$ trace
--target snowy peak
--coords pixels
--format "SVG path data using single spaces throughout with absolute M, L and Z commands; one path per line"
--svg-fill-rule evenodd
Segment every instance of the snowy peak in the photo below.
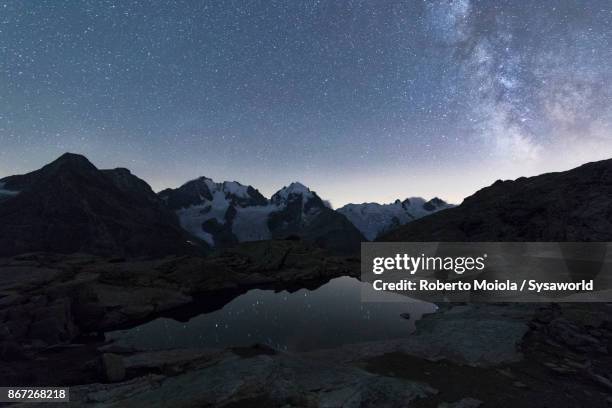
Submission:
M 287 186 L 284 187 L 274 194 L 271 198 L 271 202 L 276 205 L 283 205 L 290 201 L 293 201 L 301 197 L 304 203 L 314 197 L 314 194 L 309 188 L 298 182 L 294 182 Z
M 329 206 L 313 191 L 299 182 L 294 182 L 287 186 L 284 187 L 272 196 L 270 202 L 281 209 L 288 207 L 301 207 L 301 211 L 305 213 L 310 213 L 322 208 Z
M 160 198 L 165 201 L 168 207 L 176 212 L 183 228 L 192 234 L 215 246 L 222 245 L 230 245 L 241 240 L 249 240 L 266 239 L 269 234 L 265 226 L 265 217 L 271 211 L 269 201 L 257 190 L 251 186 L 247 186 L 235 181 L 216 182 L 206 176 L 190 181 L 175 189 L 167 189 L 159 193 Z
M 427 215 L 440 210 L 448 208 L 455 206 L 450 204 L 449 204 L 437 197 L 427 200 L 421 197 L 410 197 L 401 202 L 401 206 L 408 212 L 416 218 L 420 218 Z
M 282 187 L 284 188 L 279 191 L 279 193 L 284 194 L 292 194 L 311 195 L 312 193 L 310 189 L 299 182 L 293 182 L 287 187 Z
M 213 195 L 221 194 L 228 201 L 237 206 L 242 207 L 264 205 L 268 205 L 268 200 L 257 190 L 251 186 L 247 186 L 235 181 L 225 181 L 221 183 L 216 183 L 210 179 L 206 179 L 206 184 Z
M 220 187 L 221 190 L 228 196 L 232 196 L 240 198 L 249 198 L 250 196 L 248 190 L 248 186 L 245 186 L 235 181 L 224 181 Z
M 236 206 L 243 207 L 258 205 L 267 205 L 268 201 L 264 196 L 251 186 L 247 186 L 235 181 L 227 181 L 218 183 L 207 177 L 202 177 L 188 182 L 177 189 L 166 189 L 159 193 L 160 197 L 165 201 L 169 207 L 174 210 L 185 209 L 196 205 L 200 205 L 215 201 L 218 205 L 222 202 Z
M 368 240 L 374 240 L 377 236 L 414 220 L 444 209 L 449 208 L 454 206 L 436 197 L 428 201 L 420 197 L 411 197 L 402 201 L 398 199 L 392 203 L 386 204 L 372 203 L 352 204 L 348 204 L 337 211 L 346 216 L 362 233 Z
M 177 210 L 183 208 L 187 208 L 194 205 L 200 204 L 206 200 L 212 200 L 212 195 L 207 185 L 206 181 L 207 179 L 202 177 L 188 182 L 177 189 L 165 189 L 158 194 L 166 203 L 169 208 L 173 210 Z

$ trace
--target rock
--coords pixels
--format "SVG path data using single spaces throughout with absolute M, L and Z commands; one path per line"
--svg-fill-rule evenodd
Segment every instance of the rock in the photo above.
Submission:
M 105 378 L 110 382 L 117 382 L 122 381 L 125 377 L 125 367 L 123 362 L 123 358 L 119 355 L 110 353 L 106 353 L 101 356 L 101 365 Z
M 529 330 L 528 324 L 532 316 L 533 306 L 527 305 L 506 306 L 490 305 L 472 305 L 453 308 L 440 313 L 431 314 L 418 321 L 416 333 L 405 340 L 402 345 L 400 351 L 416 356 L 432 360 L 445 359 L 462 364 L 466 364 L 474 366 L 491 366 L 506 362 L 513 362 L 518 361 L 523 357 L 518 348 L 523 337 Z
M 202 349 L 192 349 L 187 348 L 183 349 L 175 349 L 156 351 L 139 352 L 125 357 L 123 361 L 125 368 L 130 369 L 155 368 L 161 368 L 171 366 L 181 366 L 194 363 L 205 360 L 209 361 L 219 357 L 222 353 L 218 350 Z
M 527 388 L 529 387 L 525 384 L 519 381 L 515 381 L 514 383 L 513 381 L 513 385 L 518 388 Z
M 241 357 L 246 358 L 253 357 L 259 355 L 274 355 L 278 353 L 276 350 L 269 346 L 264 344 L 257 343 L 248 347 L 232 347 L 231 351 Z
M 29 337 L 33 339 L 38 339 L 50 345 L 70 341 L 78 334 L 78 330 L 73 321 L 70 298 L 62 298 L 49 302 L 49 303 L 34 310 L 34 315 L 33 320 L 29 328 Z
M 135 378 L 121 383 L 105 384 L 98 383 L 72 387 L 70 389 L 70 395 L 71 401 L 79 401 L 82 403 L 110 403 L 110 401 L 123 399 L 127 396 L 141 392 L 145 392 L 157 387 L 165 377 L 160 375 L 149 375 L 141 377 Z
M 598 337 L 588 334 L 590 330 L 578 323 L 569 321 L 564 316 L 553 320 L 547 327 L 550 336 L 557 339 L 567 346 L 582 353 L 595 352 L 607 354 L 607 347 L 601 343 Z
M 21 345 L 15 342 L 11 341 L 5 341 L 0 344 L 0 360 L 5 361 L 16 361 L 28 359 Z
M 601 375 L 597 374 L 591 370 L 587 370 L 587 373 L 591 379 L 592 379 L 597 383 L 608 390 L 609 392 L 612 391 L 612 381 L 609 379 Z
M 260 355 L 250 358 L 243 358 L 229 353 L 216 362 L 173 376 L 154 380 L 142 378 L 115 384 L 95 384 L 71 388 L 71 396 L 77 402 L 93 401 L 111 406 L 157 406 L 162 401 L 172 401 L 172 407 L 243 405 L 248 407 L 256 400 L 265 402 L 265 406 L 336 407 L 404 407 L 412 401 L 435 394 L 436 390 L 424 384 L 405 380 L 372 374 L 356 367 L 328 364 L 324 361 L 305 358 L 294 354 Z
M 30 286 L 41 286 L 58 278 L 61 270 L 49 268 L 41 266 L 31 265 L 25 265 L 21 262 L 16 262 L 13 264 L 0 267 L 0 291 L 21 289 Z
M 83 330 L 103 330 L 119 326 L 130 321 L 137 321 L 148 317 L 155 313 L 159 313 L 191 302 L 192 298 L 177 290 L 154 287 L 133 287 L 94 283 L 89 286 L 89 298 L 79 301 L 79 318 Z
M 604 310 L 596 309 L 593 307 L 584 307 L 580 308 L 576 307 L 567 307 L 563 309 L 563 314 L 566 319 L 579 325 L 588 327 L 592 329 L 600 329 L 608 323 L 612 321 L 612 318 L 608 312 Z
M 549 362 L 545 362 L 544 365 L 548 367 L 548 368 L 556 373 L 561 374 L 567 374 L 574 373 L 576 370 L 570 368 L 565 366 L 559 365 Z
M 8 339 L 10 337 L 11 333 L 8 327 L 4 326 L 0 326 L 0 341 L 4 339 Z M 4 320 L 0 318 L 0 321 Z
M 438 408 L 476 408 L 482 405 L 484 403 L 478 399 L 470 398 L 462 398 L 461 400 L 451 403 L 444 402 L 438 405 Z
M 331 363 L 344 364 L 357 362 L 391 353 L 401 353 L 431 361 L 446 360 L 457 364 L 475 367 L 495 367 L 501 364 L 520 361 L 523 357 L 519 347 L 529 328 L 528 323 L 532 317 L 533 305 L 521 304 L 503 306 L 488 304 L 444 308 L 435 313 L 426 315 L 416 323 L 416 332 L 409 337 L 396 340 L 387 340 L 362 343 L 347 344 L 332 350 L 318 350 L 307 353 L 310 357 L 323 359 Z
M 71 300 L 66 297 L 52 299 L 47 296 L 23 296 L 28 301 L 12 303 L 0 309 L 0 339 L 9 340 L 31 344 L 37 343 L 46 346 L 69 342 L 80 332 L 74 322 L 72 313 Z
M 126 354 L 138 352 L 139 351 L 137 348 L 130 346 L 125 346 L 113 343 L 109 343 L 111 344 L 106 344 L 102 346 L 98 347 L 98 351 L 105 353 Z

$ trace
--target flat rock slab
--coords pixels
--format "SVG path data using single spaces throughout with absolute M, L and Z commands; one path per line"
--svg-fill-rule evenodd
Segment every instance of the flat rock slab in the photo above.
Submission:
M 528 304 L 520 305 L 498 305 L 483 304 L 455 307 L 443 312 L 430 315 L 417 323 L 417 333 L 404 341 L 399 350 L 408 354 L 432 360 L 441 359 L 446 359 L 457 363 L 483 367 L 522 360 L 522 356 L 518 349 L 519 344 L 529 329 L 528 323 L 533 317 L 536 307 Z
M 30 287 L 41 287 L 57 278 L 62 272 L 62 270 L 52 268 L 31 266 L 9 265 L 2 265 L 0 268 L 0 291 L 22 289 L 26 289 Z
M 131 406 L 144 406 L 151 407 L 164 406 L 183 407 L 216 405 L 254 401 L 266 401 L 266 406 L 281 406 L 287 404 L 291 406 L 344 407 L 401 407 L 418 398 L 425 398 L 438 392 L 425 384 L 372 374 L 355 367 L 331 365 L 311 361 L 296 355 L 287 354 L 274 356 L 264 355 L 244 359 L 234 355 L 230 355 L 216 364 L 171 377 L 143 378 L 113 385 L 94 384 L 71 389 L 71 393 L 83 402 L 101 403 L 108 407 Z
M 518 349 L 519 344 L 529 329 L 528 324 L 535 312 L 536 306 L 528 304 L 507 305 L 481 304 L 475 305 L 456 306 L 425 316 L 417 322 L 417 330 L 412 336 L 403 339 L 346 345 L 334 350 L 324 350 L 307 353 L 311 358 L 325 360 L 345 364 L 383 355 L 389 353 L 399 352 L 433 361 L 446 360 L 456 363 L 480 367 L 486 367 L 506 363 L 520 361 L 522 356 Z
M 124 357 L 124 363 L 127 368 L 133 368 L 137 369 L 148 368 L 155 368 L 167 366 L 179 366 L 202 361 L 208 361 L 219 358 L 224 352 L 216 349 L 183 348 L 185 349 L 175 349 L 155 351 L 140 352 Z

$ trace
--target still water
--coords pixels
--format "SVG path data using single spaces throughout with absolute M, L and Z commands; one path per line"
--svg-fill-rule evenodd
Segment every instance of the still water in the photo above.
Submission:
M 159 349 L 193 347 L 223 347 L 248 346 L 256 343 L 265 344 L 280 350 L 302 351 L 335 347 L 350 343 L 388 339 L 395 339 L 409 336 L 414 330 L 414 324 L 423 314 L 435 312 L 436 307 L 428 303 L 414 301 L 393 293 L 384 293 L 387 302 L 371 303 L 361 301 L 361 290 L 373 290 L 369 285 L 354 278 L 342 277 L 330 281 L 314 290 L 301 289 L 294 292 L 254 289 L 236 297 L 217 310 L 197 315 L 184 322 L 164 317 L 127 330 L 121 330 L 107 333 L 106 338 L 122 346 L 144 349 Z

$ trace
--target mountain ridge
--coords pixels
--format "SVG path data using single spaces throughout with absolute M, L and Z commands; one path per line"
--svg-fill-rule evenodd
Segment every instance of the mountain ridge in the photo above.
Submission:
M 348 218 L 364 235 L 370 241 L 375 240 L 378 236 L 415 220 L 454 206 L 437 197 L 427 200 L 420 197 L 412 197 L 402 200 L 397 199 L 393 203 L 383 204 L 373 202 L 357 204 L 349 203 L 337 210 Z
M 532 177 L 521 177 L 515 180 L 499 180 L 468 197 L 458 206 L 405 225 L 380 237 L 380 241 L 549 241 L 612 241 L 612 163 L 612 159 L 583 164 L 567 171 L 548 173 Z
M 120 256 L 161 256 L 169 254 L 191 253 L 200 245 L 199 240 L 190 236 L 179 226 L 175 215 L 165 207 L 146 182 L 138 178 L 125 169 L 98 170 L 85 156 L 67 153 L 34 172 L 1 178 L 2 190 L 13 192 L 0 201 L 0 255 L 14 255 L 19 253 L 40 251 L 65 253 L 86 252 L 94 254 Z
M 206 176 L 190 180 L 176 189 L 165 189 L 156 194 L 148 184 L 125 168 L 99 170 L 84 156 L 67 152 L 47 165 L 25 174 L 0 178 L 0 256 L 35 251 L 66 252 L 86 252 L 127 256 L 177 254 L 200 248 L 233 246 L 239 242 L 275 239 L 304 239 L 337 253 L 355 253 L 366 238 L 382 241 L 585 241 L 612 241 L 612 159 L 588 163 L 571 170 L 496 182 L 466 198 L 458 207 L 435 197 L 429 200 L 415 197 L 386 204 L 371 203 L 349 204 L 335 210 L 313 190 L 298 182 L 290 183 L 267 198 L 252 186 L 233 181 L 216 182 Z
M 158 195 L 177 214 L 183 228 L 214 246 L 228 246 L 238 242 L 296 237 L 318 243 L 323 247 L 338 252 L 346 253 L 359 251 L 360 242 L 364 239 L 360 232 L 342 215 L 332 209 L 313 191 L 299 182 L 294 182 L 280 189 L 268 199 L 252 186 L 243 185 L 238 182 L 216 182 L 206 177 L 199 177 L 188 182 L 175 189 L 164 189 Z

